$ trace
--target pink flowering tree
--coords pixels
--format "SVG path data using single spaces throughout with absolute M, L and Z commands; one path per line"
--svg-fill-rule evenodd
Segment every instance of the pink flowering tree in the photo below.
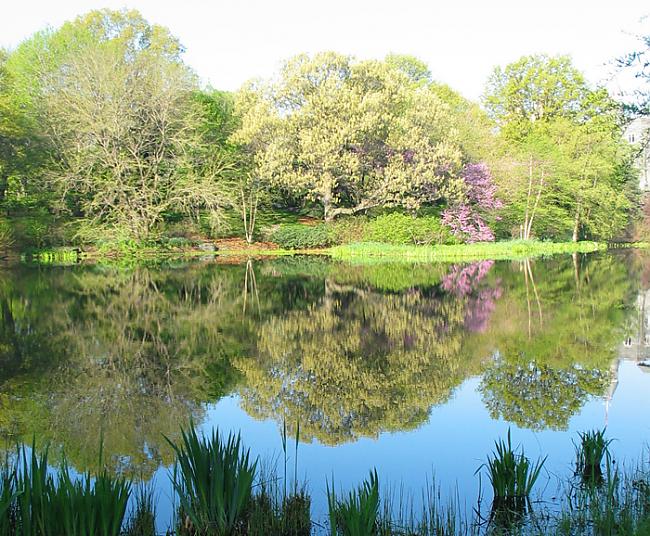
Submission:
M 464 200 L 444 210 L 441 222 L 449 227 L 454 235 L 467 242 L 493 241 L 495 238 L 494 233 L 484 219 L 486 215 L 501 208 L 503 203 L 496 197 L 496 187 L 488 167 L 483 163 L 468 164 L 464 167 L 462 175 L 466 190 Z

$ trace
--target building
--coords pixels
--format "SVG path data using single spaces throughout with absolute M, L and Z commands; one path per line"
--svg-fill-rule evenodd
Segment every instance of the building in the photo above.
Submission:
M 631 122 L 627 127 L 624 134 L 626 140 L 636 148 L 638 152 L 636 159 L 636 163 L 639 170 L 639 185 L 641 190 L 645 192 L 650 192 L 650 117 L 639 117 Z

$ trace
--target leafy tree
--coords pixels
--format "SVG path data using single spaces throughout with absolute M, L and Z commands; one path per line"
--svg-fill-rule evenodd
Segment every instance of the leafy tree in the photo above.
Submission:
M 15 92 L 28 111 L 32 124 L 38 125 L 49 150 L 48 183 L 63 202 L 60 207 L 82 215 L 96 224 L 115 226 L 138 238 L 147 237 L 168 211 L 178 211 L 197 217 L 199 210 L 206 210 L 215 222 L 227 200 L 219 181 L 228 167 L 223 159 L 207 150 L 211 139 L 201 131 L 201 103 L 194 98 L 197 86 L 194 75 L 182 62 L 182 46 L 166 29 L 148 23 L 135 11 L 105 11 L 92 12 L 66 24 L 58 30 L 41 32 L 19 46 L 9 59 L 8 67 L 15 81 Z
M 303 54 L 286 62 L 277 83 L 251 83 L 240 92 L 238 104 L 242 123 L 234 139 L 246 145 L 251 154 L 257 176 L 273 185 L 322 205 L 325 219 L 330 220 L 341 214 L 351 214 L 379 206 L 399 206 L 411 209 L 460 195 L 462 190 L 458 175 L 462 157 L 447 106 L 428 88 L 414 83 L 403 70 L 386 62 L 372 61 L 357 62 L 348 57 L 324 52 L 311 58 Z
M 592 89 L 567 57 L 526 56 L 503 69 L 497 68 L 490 79 L 484 99 L 487 110 L 499 127 L 503 151 L 494 168 L 505 207 L 502 226 L 523 238 L 534 236 L 563 237 L 569 235 L 575 241 L 582 237 L 610 239 L 622 231 L 628 220 L 633 191 L 627 186 L 633 178 L 630 155 L 622 139 L 620 109 L 603 89 Z

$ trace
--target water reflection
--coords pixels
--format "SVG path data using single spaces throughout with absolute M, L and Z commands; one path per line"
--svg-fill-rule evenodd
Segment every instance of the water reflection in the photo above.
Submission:
M 115 470 L 145 476 L 172 459 L 162 435 L 175 437 L 180 423 L 202 420 L 207 405 L 230 393 L 238 394 L 242 407 L 254 418 L 301 423 L 302 438 L 334 446 L 389 431 L 415 429 L 427 421 L 434 406 L 452 402 L 454 390 L 468 378 L 479 375 L 482 400 L 491 415 L 533 430 L 563 429 L 590 397 L 611 395 L 620 345 L 638 323 L 636 294 L 643 286 L 644 259 L 607 255 L 502 263 L 487 261 L 467 265 L 347 264 L 305 258 L 250 261 L 232 265 L 190 264 L 161 268 L 112 269 L 97 267 L 4 269 L 0 286 L 0 430 L 11 441 L 36 437 L 65 447 L 66 457 L 80 470 L 97 464 L 100 434 L 105 438 L 104 452 Z

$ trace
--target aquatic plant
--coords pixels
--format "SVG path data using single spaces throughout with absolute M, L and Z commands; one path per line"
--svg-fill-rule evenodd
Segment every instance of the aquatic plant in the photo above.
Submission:
M 613 440 L 605 438 L 605 429 L 601 430 L 596 430 L 579 433 L 580 443 L 574 444 L 576 452 L 576 473 L 580 475 L 585 482 L 592 483 L 597 483 L 602 481 L 603 477 L 601 464 L 603 459 L 610 460 L 609 446 Z
M 358 489 L 351 491 L 346 498 L 338 498 L 334 489 L 334 484 L 332 480 L 332 489 L 327 483 L 327 491 L 330 531 L 332 536 L 373 536 L 378 534 L 380 521 L 380 504 L 379 483 L 376 470 L 372 470 L 369 476 Z
M 130 516 L 128 524 L 123 536 L 156 536 L 156 511 L 153 491 L 151 487 L 143 485 L 139 487 L 135 496 L 135 506 Z
M 16 514 L 15 510 L 16 488 L 16 477 L 15 468 L 6 459 L 0 471 L 0 535 L 13 534 L 15 530 Z
M 486 467 L 494 495 L 493 512 L 504 509 L 512 511 L 519 511 L 527 507 L 530 494 L 539 476 L 547 457 L 545 457 L 533 463 L 525 456 L 523 448 L 517 453 L 512 446 L 510 429 L 508 431 L 507 440 L 500 439 L 495 442 L 495 451 L 488 459 L 487 463 L 478 468 Z
M 121 532 L 131 491 L 131 482 L 111 475 L 105 470 L 94 476 L 87 473 L 78 478 L 73 478 L 67 465 L 64 461 L 57 473 L 56 478 L 48 469 L 48 460 L 49 450 L 46 445 L 40 453 L 33 442 L 29 454 L 24 446 L 18 449 L 17 456 L 21 468 L 16 477 L 16 520 L 14 534 L 22 536 L 57 536 L 61 534 L 68 536 L 85 536 L 90 534 L 98 536 L 118 536 Z
M 193 425 L 187 430 L 181 429 L 181 444 L 178 445 L 166 438 L 176 455 L 176 461 L 172 476 L 172 483 L 179 500 L 179 520 L 178 527 L 180 534 L 206 534 L 231 535 L 243 524 L 245 515 L 251 504 L 253 482 L 257 472 L 257 461 L 251 462 L 249 450 L 243 448 L 240 435 L 230 434 L 224 442 L 217 430 L 213 430 L 211 436 L 199 438 Z

